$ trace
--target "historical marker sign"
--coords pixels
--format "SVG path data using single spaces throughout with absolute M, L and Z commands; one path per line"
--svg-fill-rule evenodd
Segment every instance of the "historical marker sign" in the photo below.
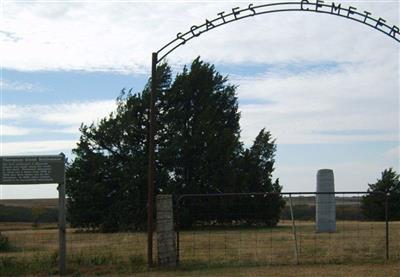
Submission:
M 64 166 L 65 156 L 61 153 L 60 155 L 38 156 L 6 156 L 0 157 L 0 184 L 37 184 L 64 183 Z
M 62 153 L 58 155 L 23 156 L 0 156 L 0 185 L 40 184 L 58 184 L 59 200 L 58 211 L 59 209 L 59 271 L 60 275 L 65 275 L 66 269 L 66 228 L 65 193 L 65 155 Z

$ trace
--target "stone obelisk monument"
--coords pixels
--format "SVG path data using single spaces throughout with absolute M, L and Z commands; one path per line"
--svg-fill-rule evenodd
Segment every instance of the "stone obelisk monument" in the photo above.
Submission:
M 333 170 L 329 169 L 319 169 L 317 175 L 317 192 L 332 192 L 332 194 L 316 194 L 316 232 L 322 233 L 323 232 L 336 232 L 336 207 L 334 191 L 334 177 Z

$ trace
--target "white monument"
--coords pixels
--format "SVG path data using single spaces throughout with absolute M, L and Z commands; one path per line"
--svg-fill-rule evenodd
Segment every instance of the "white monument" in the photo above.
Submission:
M 316 194 L 316 232 L 322 233 L 323 232 L 336 232 L 336 207 L 334 189 L 334 177 L 333 170 L 329 169 L 319 169 L 317 175 L 317 192 L 321 192 L 325 193 L 328 192 L 332 192 L 332 194 Z

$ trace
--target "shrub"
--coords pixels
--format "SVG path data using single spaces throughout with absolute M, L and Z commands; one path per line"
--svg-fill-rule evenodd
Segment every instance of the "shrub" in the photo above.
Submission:
M 0 252 L 3 252 L 10 251 L 12 247 L 11 248 L 11 243 L 9 241 L 8 237 L 7 237 L 0 232 Z

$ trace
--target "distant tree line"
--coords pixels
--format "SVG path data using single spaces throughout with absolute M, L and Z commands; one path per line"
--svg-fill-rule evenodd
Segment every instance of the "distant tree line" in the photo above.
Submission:
M 281 192 L 281 187 L 278 180 L 271 179 L 274 168 L 276 144 L 270 133 L 264 129 L 261 130 L 250 147 L 246 149 L 240 139 L 240 132 L 238 102 L 236 91 L 237 87 L 229 83 L 227 78 L 218 73 L 213 66 L 196 58 L 190 66 L 172 78 L 171 68 L 165 63 L 157 68 L 158 84 L 156 105 L 157 109 L 156 158 L 156 192 L 177 195 L 187 193 L 260 192 Z M 67 171 L 67 188 L 69 219 L 72 225 L 78 227 L 100 229 L 104 231 L 117 231 L 123 229 L 144 229 L 146 221 L 148 137 L 148 113 L 150 84 L 149 81 L 141 93 L 123 90 L 117 101 L 117 110 L 95 124 L 80 126 L 81 136 L 77 146 L 73 151 L 75 157 Z M 281 197 L 276 197 L 260 208 L 259 203 L 249 201 L 247 207 L 248 211 L 263 214 L 262 223 L 273 226 L 277 224 L 284 202 Z M 222 211 L 235 209 L 224 204 L 216 202 L 202 208 Z M 185 210 L 186 226 L 191 224 L 191 214 L 210 214 L 203 210 L 193 210 Z M 248 224 L 262 219 L 248 219 Z M 220 221 L 229 220 L 219 217 Z
M 58 210 L 55 208 L 20 207 L 18 206 L 9 206 L 0 204 L 0 222 L 31 222 L 35 225 L 42 223 L 50 223 L 58 221 Z
M 339 199 L 337 199 L 336 212 L 336 220 L 368 220 L 362 212 L 358 203 L 348 204 L 339 204 L 338 206 Z M 301 220 L 314 221 L 316 216 L 316 211 L 315 205 L 307 204 L 298 204 L 293 206 L 293 212 L 295 220 Z M 291 220 L 290 206 L 289 208 L 288 204 L 284 209 L 281 214 L 281 220 Z M 292 198 L 295 200 L 297 198 Z M 356 199 L 359 201 L 359 198 Z
M 268 212 L 277 212 L 279 209 L 261 209 L 257 208 L 275 202 L 270 200 L 271 195 L 266 194 L 265 196 L 230 197 L 226 197 L 222 200 L 217 197 L 214 199 L 210 197 L 200 198 L 189 198 L 181 203 L 181 211 L 182 227 L 189 227 L 199 222 L 202 224 L 214 225 L 219 224 L 231 224 L 256 223 L 260 224 L 273 225 L 275 222 L 265 222 L 269 220 L 277 220 L 277 215 L 271 216 Z M 377 194 L 367 194 L 361 198 L 361 203 L 359 197 L 336 198 L 336 218 L 339 220 L 385 220 L 385 192 L 389 192 L 388 199 L 388 213 L 389 220 L 400 220 L 399 207 L 400 199 L 399 194 L 399 175 L 392 169 L 388 169 L 382 172 L 382 177 L 375 183 L 369 185 L 369 192 L 382 192 Z M 9 206 L 0 204 L 0 222 L 30 222 L 34 225 L 45 223 L 57 222 L 58 218 L 58 209 L 52 208 Z M 315 220 L 315 197 L 293 197 L 295 203 L 293 206 L 293 212 L 296 220 Z M 291 218 L 289 206 L 287 204 L 280 214 L 280 219 L 285 220 L 290 220 Z

